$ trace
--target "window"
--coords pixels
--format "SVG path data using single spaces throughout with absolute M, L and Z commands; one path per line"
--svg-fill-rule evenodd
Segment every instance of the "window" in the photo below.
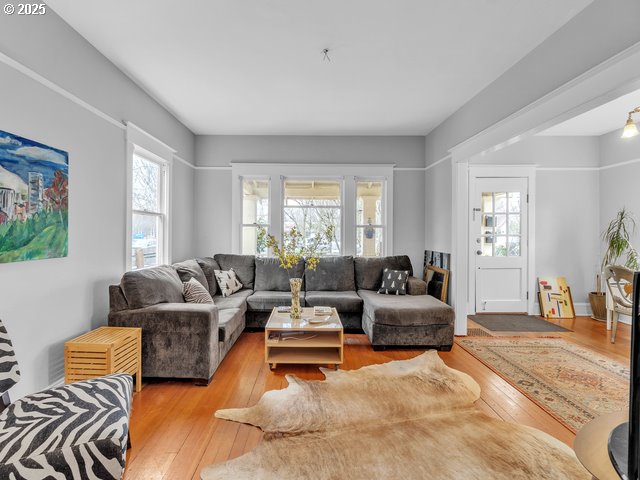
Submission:
M 324 233 L 329 226 L 333 226 L 333 238 L 319 246 L 319 255 L 337 255 L 342 253 L 341 227 L 342 221 L 342 189 L 341 181 L 333 180 L 300 180 L 286 179 L 284 183 L 283 212 L 283 230 L 288 231 L 295 226 L 303 235 L 306 241 L 311 242 L 318 233 Z
M 356 183 L 356 256 L 379 257 L 385 254 L 384 242 L 385 238 L 384 215 L 383 201 L 384 185 L 384 181 L 368 181 L 358 180 Z
M 381 256 L 393 254 L 393 194 L 394 174 L 392 165 L 262 163 L 232 162 L 232 185 L 231 214 L 232 226 L 229 230 L 233 252 L 261 256 L 271 255 L 258 233 L 262 226 L 278 239 L 295 226 L 308 244 L 331 225 L 334 237 L 321 243 L 318 255 Z
M 131 239 L 131 269 L 138 269 L 167 263 L 167 206 L 166 189 L 167 183 L 166 164 L 160 160 L 153 159 L 151 155 L 144 156 L 135 151 L 132 158 Z
M 241 250 L 242 254 L 263 256 L 267 255 L 266 240 L 259 235 L 259 227 L 269 230 L 269 180 L 263 179 L 242 178 L 242 229 L 241 238 L 242 246 Z
M 480 236 L 481 255 L 497 257 L 517 257 L 521 255 L 521 192 L 482 192 L 482 220 Z

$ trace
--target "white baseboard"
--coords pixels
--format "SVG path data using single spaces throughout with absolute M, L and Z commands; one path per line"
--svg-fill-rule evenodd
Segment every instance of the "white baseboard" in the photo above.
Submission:
M 49 389 L 58 387 L 63 385 L 64 383 L 64 377 L 62 377 L 52 383 L 46 387 L 45 388 L 44 390 L 48 390 Z
M 586 303 L 574 303 L 574 308 L 576 316 L 590 316 L 592 315 L 592 311 L 589 302 L 584 302 Z
M 592 316 L 592 311 L 589 303 L 574 303 L 574 307 L 576 316 Z M 624 324 L 631 325 L 631 317 L 624 315 L 619 315 L 619 322 Z M 536 302 L 534 305 L 535 314 L 539 314 L 539 304 Z
M 574 303 L 574 308 L 576 316 L 591 316 L 592 314 L 591 308 L 589 303 Z M 540 310 L 539 305 L 536 301 L 534 304 L 534 310 L 533 315 L 540 315 Z

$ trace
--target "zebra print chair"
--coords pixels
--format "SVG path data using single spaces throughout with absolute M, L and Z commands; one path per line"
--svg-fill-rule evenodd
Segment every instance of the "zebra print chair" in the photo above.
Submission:
M 0 413 L 0 479 L 25 480 L 50 479 L 119 479 L 123 476 L 128 440 L 128 427 L 133 385 L 132 376 L 117 374 L 57 387 L 21 398 L 10 404 L 7 391 L 19 381 L 20 375 L 12 344 L 5 327 L 0 320 L 0 392 L 6 408 Z

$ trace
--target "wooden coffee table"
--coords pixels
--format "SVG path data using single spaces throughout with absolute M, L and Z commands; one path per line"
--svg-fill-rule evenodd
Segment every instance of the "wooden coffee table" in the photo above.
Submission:
M 280 313 L 274 308 L 265 327 L 265 360 L 273 371 L 280 364 L 324 364 L 333 365 L 337 371 L 339 365 L 343 363 L 343 326 L 336 310 L 332 308 L 332 313 L 327 320 L 321 323 L 310 323 L 309 319 L 322 319 L 328 316 L 314 316 L 313 308 L 302 308 L 301 320 L 292 320 L 289 313 Z

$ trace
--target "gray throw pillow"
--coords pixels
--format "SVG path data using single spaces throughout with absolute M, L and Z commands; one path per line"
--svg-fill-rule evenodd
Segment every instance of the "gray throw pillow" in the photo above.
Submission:
M 188 282 L 191 278 L 195 278 L 201 285 L 207 289 L 210 288 L 205 274 L 198 262 L 194 259 L 190 259 L 185 261 L 173 264 L 173 266 L 178 274 L 182 282 Z
M 141 308 L 162 303 L 184 303 L 183 291 L 183 285 L 177 273 L 173 267 L 166 265 L 148 268 L 126 272 L 122 277 L 120 286 L 130 308 L 135 309 Z
M 183 293 L 186 303 L 213 304 L 214 302 L 211 296 L 208 291 L 197 279 L 193 277 L 186 282 L 183 282 Z
M 409 270 L 392 270 L 386 267 L 383 271 L 381 288 L 377 291 L 380 294 L 406 295 L 406 285 L 409 274 Z
M 209 292 L 212 297 L 216 295 L 218 286 L 217 281 L 215 277 L 215 270 L 222 270 L 218 263 L 214 259 L 213 257 L 205 257 L 203 258 L 197 258 L 196 260 L 201 268 L 204 274 L 208 284 Z

